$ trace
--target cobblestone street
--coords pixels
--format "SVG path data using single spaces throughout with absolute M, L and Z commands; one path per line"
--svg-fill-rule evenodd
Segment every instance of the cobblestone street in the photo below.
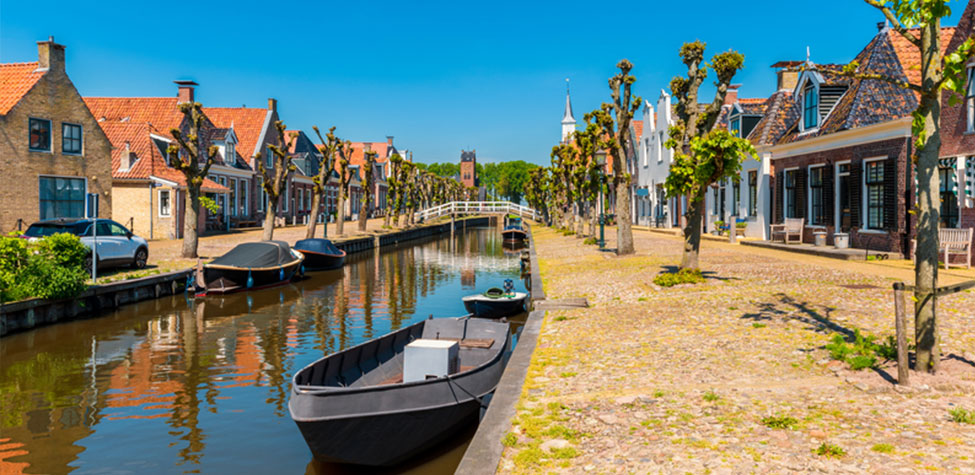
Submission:
M 837 334 L 851 336 L 856 329 L 881 341 L 894 334 L 892 282 L 913 280 L 909 262 L 859 263 L 704 241 L 701 260 L 707 283 L 661 288 L 651 283 L 654 275 L 680 262 L 681 240 L 640 230 L 634 233 L 637 255 L 620 258 L 539 225 L 533 230 L 547 298 L 586 297 L 591 308 L 548 312 L 536 350 L 500 468 L 504 472 L 535 472 L 541 469 L 572 472 L 673 473 L 782 473 L 800 471 L 867 473 L 975 473 L 975 425 L 951 421 L 950 409 L 975 409 L 975 292 L 968 291 L 938 300 L 943 362 L 937 377 L 912 372 L 912 388 L 895 388 L 896 366 L 887 361 L 875 369 L 852 371 L 847 364 L 832 360 L 824 346 Z M 942 284 L 975 278 L 975 272 L 954 270 L 942 273 Z M 816 452 L 834 450 L 844 455 L 827 456 Z

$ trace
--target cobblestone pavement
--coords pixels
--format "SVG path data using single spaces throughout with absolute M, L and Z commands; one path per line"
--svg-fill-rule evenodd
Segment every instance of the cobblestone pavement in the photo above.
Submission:
M 891 363 L 858 372 L 830 358 L 825 346 L 835 334 L 850 335 L 856 330 L 882 338 L 894 334 L 892 281 L 909 279 L 911 271 L 903 266 L 880 266 L 708 242 L 702 244 L 701 264 L 708 279 L 704 284 L 659 288 L 651 282 L 654 275 L 680 262 L 681 240 L 649 232 L 635 232 L 637 255 L 619 258 L 540 226 L 533 230 L 547 298 L 587 297 L 591 308 L 548 312 L 511 431 L 505 437 L 500 472 L 685 473 L 781 473 L 804 472 L 855 473 L 975 473 L 975 424 L 954 422 L 948 412 L 959 407 L 975 412 L 975 292 L 965 292 L 938 300 L 943 351 L 948 355 L 938 376 L 914 374 L 910 390 L 895 387 L 896 369 Z M 945 281 L 975 278 L 975 272 L 951 270 Z

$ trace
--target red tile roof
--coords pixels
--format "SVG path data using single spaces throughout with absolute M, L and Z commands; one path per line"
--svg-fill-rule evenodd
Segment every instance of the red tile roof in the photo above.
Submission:
M 891 44 L 907 78 L 910 83 L 919 85 L 921 82 L 921 60 L 919 49 L 900 34 L 890 29 L 889 33 Z M 942 27 L 940 37 L 940 50 L 943 56 L 955 32 L 955 27 Z M 918 29 L 910 30 L 915 36 L 919 38 L 920 34 Z
M 638 140 L 642 136 L 643 126 L 643 120 L 632 120 L 631 125 L 633 129 L 635 138 Z
M 178 128 L 183 121 L 184 117 L 177 107 L 178 98 L 172 97 L 157 98 L 143 97 L 85 97 L 84 101 L 93 115 L 100 123 L 113 122 L 128 122 L 148 124 L 152 128 L 154 133 L 169 137 L 171 128 Z
M 27 62 L 25 63 L 12 63 L 0 64 L 0 115 L 6 115 L 36 83 L 47 71 L 37 71 L 39 62 Z
M 267 109 L 257 108 L 238 108 L 204 107 L 203 111 L 207 116 L 217 127 L 226 128 L 233 127 L 238 139 L 237 151 L 249 164 L 252 157 L 258 152 L 263 152 L 263 150 L 254 150 L 259 144 L 267 116 L 271 112 Z M 269 124 L 267 134 L 276 134 L 273 124 Z

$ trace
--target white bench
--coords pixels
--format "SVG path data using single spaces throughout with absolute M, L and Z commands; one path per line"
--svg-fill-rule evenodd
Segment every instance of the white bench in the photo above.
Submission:
M 796 242 L 801 243 L 802 239 L 804 223 L 804 218 L 785 218 L 784 223 L 782 224 L 774 224 L 770 226 L 772 240 L 775 240 L 776 235 L 782 235 L 784 244 L 789 244 L 791 241 L 791 237 L 796 236 Z
M 939 247 L 938 252 L 939 256 L 944 255 L 944 262 L 946 270 L 950 268 L 950 259 L 951 255 L 960 255 L 965 256 L 964 264 L 966 268 L 971 268 L 972 245 L 972 240 L 974 228 L 939 228 L 938 233 Z M 916 238 L 912 242 L 912 261 L 916 253 Z

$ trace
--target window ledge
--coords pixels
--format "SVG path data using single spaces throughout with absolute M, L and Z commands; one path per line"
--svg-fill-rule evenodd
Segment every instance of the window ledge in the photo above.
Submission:
M 46 149 L 35 149 L 29 148 L 28 150 L 29 152 L 40 153 L 44 153 L 53 154 L 53 151 L 50 149 L 44 150 Z
M 862 234 L 873 234 L 877 235 L 884 234 L 889 234 L 889 232 L 884 230 L 868 229 L 861 229 L 857 231 L 857 233 Z

